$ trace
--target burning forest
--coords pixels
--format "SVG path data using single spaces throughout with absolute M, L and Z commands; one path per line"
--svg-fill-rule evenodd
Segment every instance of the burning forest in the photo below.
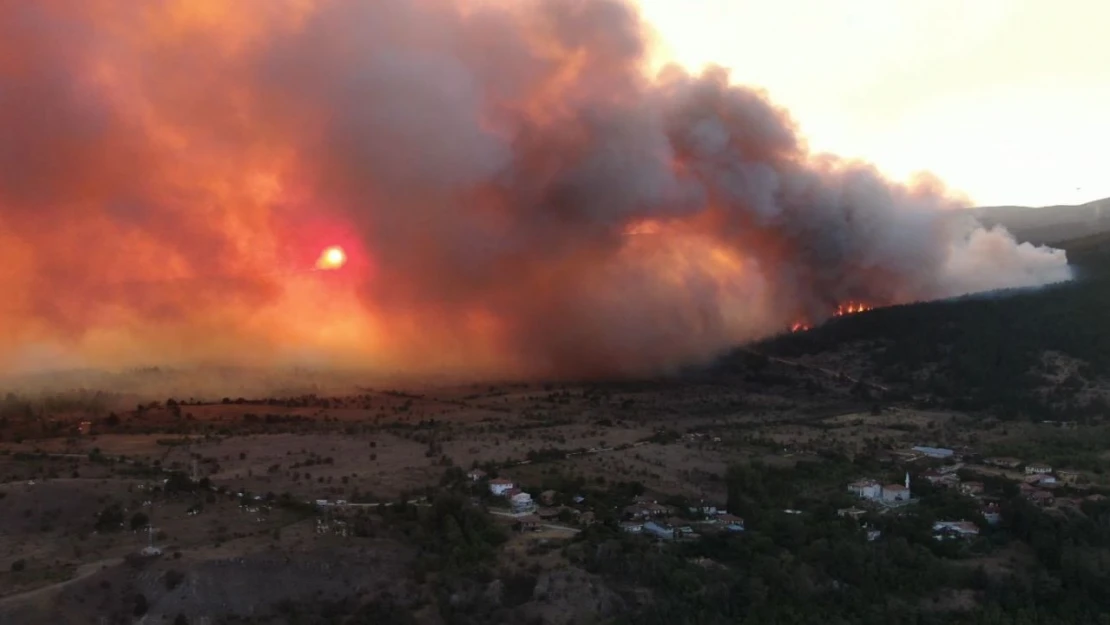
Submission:
M 892 183 L 867 164 L 810 152 L 787 113 L 724 69 L 648 71 L 652 40 L 634 7 L 620 0 L 245 0 L 169 0 L 155 4 L 101 0 L 59 0 L 0 4 L 0 369 L 186 363 L 307 363 L 423 372 L 465 370 L 476 374 L 581 376 L 644 373 L 704 358 L 733 344 L 873 307 L 1068 279 L 1063 252 L 1016 243 L 1004 230 L 984 228 L 954 210 L 962 205 L 936 180 Z

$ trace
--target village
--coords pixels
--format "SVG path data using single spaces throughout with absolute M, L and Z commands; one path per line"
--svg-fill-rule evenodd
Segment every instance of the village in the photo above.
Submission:
M 877 515 L 912 514 L 920 498 L 914 489 L 948 490 L 974 503 L 978 518 L 937 519 L 931 524 L 935 540 L 970 540 L 978 537 L 985 527 L 996 527 L 1003 521 L 1001 504 L 1011 487 L 1024 499 L 1049 512 L 1078 511 L 1083 501 L 1106 501 L 1106 495 L 1092 491 L 1080 472 L 1056 469 L 1046 464 L 1007 457 L 979 457 L 972 453 L 937 447 L 917 446 L 884 454 L 883 461 L 903 467 L 900 482 L 863 477 L 846 484 L 845 490 L 855 503 L 836 510 L 837 516 L 859 522 L 860 530 L 869 542 L 881 539 L 883 534 L 868 520 Z M 466 481 L 470 484 L 474 503 L 517 532 L 551 531 L 557 533 L 574 534 L 602 520 L 590 498 L 578 493 L 542 490 L 510 478 L 503 470 L 474 468 L 466 473 Z M 644 493 L 617 502 L 615 513 L 617 525 L 622 532 L 660 541 L 691 541 L 706 535 L 744 533 L 745 519 L 729 510 L 724 502 L 692 501 L 677 493 Z M 347 535 L 347 522 L 335 510 L 372 508 L 392 503 L 358 503 L 327 499 L 314 501 L 317 509 L 328 513 L 317 519 L 318 532 Z M 780 510 L 783 515 L 804 515 L 808 511 L 788 508 Z M 420 505 L 427 501 L 426 496 L 408 502 Z

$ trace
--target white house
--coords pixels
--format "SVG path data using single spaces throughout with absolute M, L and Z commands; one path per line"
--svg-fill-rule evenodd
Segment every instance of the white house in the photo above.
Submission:
M 848 485 L 848 490 L 860 498 L 865 499 L 876 499 L 880 497 L 882 489 L 879 483 L 872 480 L 859 480 Z
M 1048 465 L 1036 463 L 1033 463 L 1025 466 L 1025 472 L 1027 475 L 1044 474 L 1052 473 L 1052 467 Z
M 622 531 L 630 533 L 641 533 L 644 527 L 642 523 L 628 522 L 620 523 L 620 527 Z
M 479 468 L 475 468 L 468 472 L 467 476 L 471 481 L 476 482 L 480 481 L 482 479 L 487 475 L 485 471 Z
M 496 496 L 503 496 L 508 491 L 515 487 L 513 481 L 505 478 L 496 478 L 489 481 L 489 488 L 491 493 Z
M 667 540 L 673 540 L 675 536 L 675 532 L 674 528 L 667 524 L 660 522 L 650 521 L 643 524 L 642 530 L 651 534 L 660 539 Z
M 893 484 L 883 486 L 881 496 L 882 500 L 887 502 L 906 501 L 910 499 L 910 489 L 902 485 Z
M 512 509 L 514 513 L 523 513 L 533 511 L 536 506 L 530 494 L 526 492 L 520 492 L 513 495 L 510 500 Z
M 954 455 L 954 451 L 950 449 L 925 446 L 916 446 L 911 449 L 928 457 L 938 459 L 944 459 L 952 457 Z
M 910 476 L 906 471 L 904 485 L 893 484 L 882 486 L 881 493 L 881 499 L 885 502 L 909 501 L 911 497 L 910 484 Z
M 971 538 L 979 535 L 979 529 L 974 523 L 966 521 L 938 521 L 933 524 L 934 537 L 939 540 L 948 537 Z

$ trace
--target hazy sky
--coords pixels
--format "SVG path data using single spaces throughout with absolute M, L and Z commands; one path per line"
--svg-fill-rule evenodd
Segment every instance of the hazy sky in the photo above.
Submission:
M 790 110 L 814 149 L 868 159 L 899 179 L 920 170 L 931 171 L 981 205 L 1078 203 L 1110 196 L 1110 10 L 1108 0 L 639 0 L 674 60 L 693 68 L 712 61 L 732 68 L 735 82 L 765 87 L 774 100 Z

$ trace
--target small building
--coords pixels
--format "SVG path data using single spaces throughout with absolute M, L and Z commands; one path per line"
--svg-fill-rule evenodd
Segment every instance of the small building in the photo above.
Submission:
M 642 531 L 650 534 L 661 540 L 673 540 L 676 536 L 676 532 L 674 528 L 665 522 L 657 521 L 648 521 L 642 525 Z
M 967 521 L 938 521 L 933 524 L 934 537 L 938 540 L 948 538 L 972 538 L 979 535 L 979 529 L 974 523 Z
M 1025 466 L 1025 473 L 1028 475 L 1039 475 L 1052 473 L 1052 467 L 1045 464 L 1033 463 Z
M 726 513 L 717 515 L 717 521 L 724 524 L 726 531 L 735 532 L 741 532 L 745 531 L 744 519 L 740 517 Z
M 537 531 L 541 526 L 541 519 L 534 515 L 524 515 L 526 516 L 517 517 L 514 526 L 519 531 Z
M 871 480 L 859 480 L 848 485 L 848 491 L 862 499 L 872 500 L 877 499 L 881 496 L 882 488 L 878 482 Z
M 960 481 L 959 477 L 954 473 L 945 473 L 935 470 L 929 470 L 922 474 L 923 478 L 935 486 L 942 487 L 949 487 L 957 485 Z
M 953 457 L 955 452 L 951 449 L 922 446 L 916 446 L 911 449 L 927 457 L 937 459 L 945 459 Z
M 483 470 L 479 468 L 471 469 L 467 474 L 467 476 L 471 481 L 476 482 L 480 481 L 486 477 L 487 473 Z
M 510 497 L 511 506 L 514 513 L 521 513 L 534 511 L 536 508 L 535 504 L 530 494 L 526 492 L 518 492 Z
M 506 493 L 514 488 L 514 484 L 512 480 L 505 478 L 496 478 L 489 481 L 489 488 L 491 493 L 496 496 L 504 496 Z
M 1041 506 L 1049 506 L 1054 502 L 1055 498 L 1054 494 L 1050 491 L 1037 489 L 1030 493 L 1027 497 L 1035 504 Z
M 1002 518 L 1000 509 L 998 505 L 994 503 L 990 503 L 982 508 L 982 514 L 986 522 L 990 525 L 995 526 L 999 524 Z
M 84 436 L 90 434 L 92 427 L 92 422 L 88 420 L 83 420 L 79 422 L 77 429 L 79 434 Z
M 1016 469 L 1020 467 L 1022 463 L 1020 459 L 1009 457 L 994 457 L 983 460 L 985 464 L 1007 469 Z
M 959 491 L 963 494 L 971 496 L 977 496 L 983 493 L 985 489 L 985 485 L 981 482 L 975 481 L 970 481 L 959 484 Z
M 1081 475 L 1078 471 L 1064 470 L 1058 470 L 1055 472 L 1057 478 L 1061 481 L 1068 484 L 1077 484 L 1080 480 Z
M 685 520 L 678 518 L 672 518 L 667 520 L 666 524 L 674 529 L 677 535 L 683 536 L 693 534 L 693 527 Z
M 644 524 L 635 522 L 621 522 L 620 525 L 620 529 L 625 532 L 630 533 L 642 533 L 644 529 Z
M 881 499 L 886 502 L 907 501 L 911 498 L 910 489 L 904 485 L 890 484 L 882 487 L 881 492 Z
M 551 506 L 555 504 L 556 499 L 557 495 L 556 491 L 550 489 L 543 491 L 540 495 L 540 500 L 543 505 L 547 506 Z
M 882 531 L 875 529 L 866 529 L 866 538 L 868 542 L 873 542 L 877 540 L 882 536 Z
M 852 507 L 850 508 L 838 509 L 837 514 L 839 517 L 850 518 L 854 520 L 858 520 L 866 514 L 866 510 L 858 508 Z
M 1027 476 L 1024 480 L 1027 483 L 1044 486 L 1053 485 L 1057 485 L 1057 480 L 1055 476 L 1047 473 L 1035 473 Z
M 560 510 L 555 508 L 546 507 L 542 508 L 539 508 L 535 514 L 545 521 L 552 521 L 558 518 Z

